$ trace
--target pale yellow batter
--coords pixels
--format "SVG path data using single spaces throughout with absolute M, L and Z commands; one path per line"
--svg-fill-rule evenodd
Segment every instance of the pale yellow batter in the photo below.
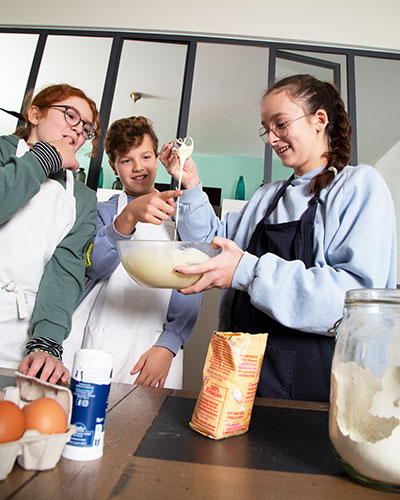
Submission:
M 195 248 L 188 248 L 184 249 L 172 248 L 170 252 L 162 252 L 156 247 L 143 249 L 143 248 L 133 249 L 125 254 L 121 259 L 124 266 L 127 271 L 133 279 L 143 285 L 158 288 L 169 288 L 180 289 L 192 285 L 200 279 L 201 275 L 185 275 L 174 272 L 174 268 L 178 266 L 199 264 L 204 262 L 210 258 L 207 254 Z

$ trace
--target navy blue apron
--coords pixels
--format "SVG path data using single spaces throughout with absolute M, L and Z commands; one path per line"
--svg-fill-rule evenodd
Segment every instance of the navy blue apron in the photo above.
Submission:
M 231 323 L 228 331 L 255 333 L 269 333 L 257 394 L 258 396 L 289 399 L 320 401 L 329 401 L 330 376 L 335 338 L 300 331 L 286 327 L 252 305 L 248 293 L 236 290 L 234 294 L 231 313 Z M 314 266 L 313 245 L 314 220 L 319 200 L 319 192 L 308 201 L 308 207 L 299 220 L 278 224 L 268 224 L 268 219 L 294 177 L 293 174 L 278 191 L 268 208 L 264 218 L 257 224 L 246 251 L 259 257 L 269 252 L 289 261 L 301 260 L 307 268 Z M 283 304 L 286 297 L 282 296 Z

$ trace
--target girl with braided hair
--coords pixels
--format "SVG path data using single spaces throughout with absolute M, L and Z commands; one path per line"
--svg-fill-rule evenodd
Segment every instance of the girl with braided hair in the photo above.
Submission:
M 340 95 L 331 83 L 320 81 L 309 75 L 295 75 L 276 82 L 265 94 L 262 101 L 260 137 L 272 147 L 284 166 L 292 169 L 293 173 L 287 181 L 278 181 L 260 187 L 240 213 L 229 213 L 223 223 L 216 218 L 201 185 L 193 160 L 187 160 L 182 173 L 183 193 L 180 200 L 179 234 L 182 240 L 212 241 L 223 250 L 218 256 L 201 265 L 180 267 L 175 270 L 184 274 L 204 274 L 196 284 L 180 291 L 185 294 L 195 293 L 212 288 L 222 288 L 219 321 L 220 330 L 269 334 L 257 395 L 267 397 L 321 401 L 329 401 L 331 363 L 335 338 L 329 330 L 341 316 L 346 290 L 361 288 L 396 288 L 396 242 L 394 209 L 390 193 L 383 179 L 375 169 L 367 165 L 349 166 L 351 126 Z M 174 178 L 178 175 L 177 162 L 168 144 L 163 147 L 160 159 Z

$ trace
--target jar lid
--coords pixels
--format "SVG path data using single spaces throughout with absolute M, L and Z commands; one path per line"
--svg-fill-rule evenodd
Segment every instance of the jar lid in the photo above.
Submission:
M 345 302 L 347 303 L 364 301 L 373 302 L 377 301 L 377 302 L 400 303 L 400 289 L 382 289 L 376 288 L 374 289 L 355 289 L 346 291 Z

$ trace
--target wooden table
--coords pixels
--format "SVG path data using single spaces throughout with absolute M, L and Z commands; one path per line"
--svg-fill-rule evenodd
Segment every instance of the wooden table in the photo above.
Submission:
M 332 475 L 288 472 L 222 465 L 210 465 L 204 457 L 204 463 L 134 456 L 141 444 L 151 433 L 152 426 L 162 412 L 161 408 L 168 400 L 176 402 L 193 399 L 196 395 L 181 391 L 147 388 L 122 384 L 112 384 L 107 415 L 104 454 L 101 459 L 90 462 L 77 462 L 62 458 L 54 469 L 41 472 L 23 470 L 16 464 L 7 478 L 0 483 L 0 499 L 64 500 L 107 499 L 219 499 L 285 499 L 308 500 L 312 499 L 341 500 L 394 498 L 392 494 L 380 492 L 355 483 L 346 475 Z M 256 398 L 256 407 L 300 409 L 318 412 L 328 412 L 328 405 L 322 404 Z M 213 441 L 199 435 L 188 428 L 188 432 L 209 446 L 233 446 L 241 436 L 219 441 Z M 9 375 L 14 372 L 0 368 L 0 375 Z M 182 443 L 171 428 L 171 439 L 177 439 L 176 443 Z

